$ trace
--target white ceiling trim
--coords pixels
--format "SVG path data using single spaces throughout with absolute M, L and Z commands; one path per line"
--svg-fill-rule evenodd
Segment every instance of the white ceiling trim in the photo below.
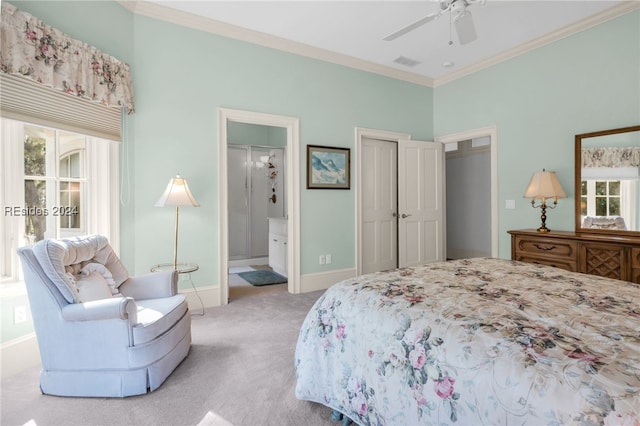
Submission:
M 588 29 L 636 10 L 640 9 L 640 2 L 636 1 L 629 1 L 614 6 L 594 15 L 522 44 L 514 48 L 458 70 L 439 78 L 435 79 L 433 87 L 437 87 L 474 73 L 528 52 Z
M 428 87 L 433 87 L 433 79 L 428 77 L 382 65 L 334 52 L 252 30 L 174 9 L 169 8 L 155 3 L 140 1 L 117 0 L 121 5 L 136 14 L 198 30 L 246 42 L 340 65 Z
M 226 23 L 142 0 L 117 0 L 121 5 L 135 14 L 226 37 L 344 66 L 432 88 L 443 85 L 559 40 L 636 10 L 640 9 L 640 1 L 631 1 L 621 3 L 592 16 L 528 42 L 509 50 L 453 72 L 443 77 L 435 79 L 334 52 Z

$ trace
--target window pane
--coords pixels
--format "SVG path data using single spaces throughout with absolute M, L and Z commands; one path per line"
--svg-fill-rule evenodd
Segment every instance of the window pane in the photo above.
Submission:
M 48 212 L 46 203 L 47 181 L 43 180 L 25 180 L 25 206 L 26 210 L 25 221 L 25 235 L 28 244 L 30 244 L 44 239 L 46 228 L 46 221 Z M 50 186 L 53 183 L 49 182 Z
M 619 195 L 620 193 L 620 181 L 610 181 L 609 184 L 609 195 Z
M 32 138 L 26 135 L 24 146 L 24 174 L 30 176 L 46 176 L 46 140 L 41 138 Z
M 80 158 L 80 154 L 79 153 L 75 153 L 69 156 L 70 168 L 70 176 L 68 177 L 76 178 L 80 178 L 81 176 Z
M 68 175 L 61 175 L 62 177 L 79 178 L 84 177 L 84 168 L 82 162 L 84 157 L 83 154 L 86 148 L 86 137 L 82 135 L 60 131 L 59 134 L 59 150 L 60 160 L 67 159 L 69 167 Z
M 607 198 L 605 197 L 596 197 L 595 201 L 596 205 L 596 215 L 599 216 L 607 216 Z
M 582 216 L 586 216 L 587 214 L 587 197 L 581 197 L 581 214 Z
M 26 176 L 51 176 L 54 174 L 53 169 L 56 164 L 49 164 L 49 171 L 47 167 L 47 160 L 54 160 L 55 150 L 54 146 L 55 140 L 55 131 L 49 129 L 33 126 L 25 125 L 24 158 L 25 167 L 24 171 Z
M 620 199 L 616 197 L 613 197 L 609 198 L 609 215 L 620 215 Z
M 68 208 L 64 213 L 69 219 L 69 228 L 79 229 L 81 221 L 80 222 L 81 215 L 80 217 L 81 194 L 79 186 L 81 186 L 77 182 L 77 190 L 70 192 L 70 202 Z
M 60 217 L 60 229 L 80 229 L 81 225 L 81 220 L 80 211 L 82 195 L 82 184 L 79 182 L 60 182 L 60 203 L 54 213 Z
M 605 181 L 598 181 L 595 183 L 596 191 L 596 195 L 606 195 L 607 187 L 607 182 Z
M 587 195 L 587 181 L 582 181 L 581 184 L 581 195 Z

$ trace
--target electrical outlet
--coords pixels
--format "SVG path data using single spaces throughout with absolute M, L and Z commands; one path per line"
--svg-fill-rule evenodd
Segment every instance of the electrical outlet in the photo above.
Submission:
M 320 255 L 319 258 L 319 264 L 323 265 L 326 264 L 326 259 L 325 255 Z
M 24 306 L 18 306 L 14 307 L 14 324 L 19 324 L 25 322 L 26 322 L 27 318 L 26 317 L 26 307 Z
M 331 264 L 332 262 L 332 255 L 330 254 L 326 254 L 325 256 L 326 264 Z

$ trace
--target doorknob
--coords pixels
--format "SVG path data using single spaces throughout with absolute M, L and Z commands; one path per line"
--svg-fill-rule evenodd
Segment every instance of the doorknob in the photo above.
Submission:
M 397 215 L 394 211 L 392 214 L 392 217 L 396 217 Z
M 408 217 L 412 215 L 410 214 L 404 214 L 404 212 L 401 216 L 402 219 L 403 217 L 403 219 Z

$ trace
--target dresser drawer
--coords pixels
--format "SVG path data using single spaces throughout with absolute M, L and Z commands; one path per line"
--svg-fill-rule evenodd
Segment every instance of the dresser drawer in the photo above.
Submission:
M 578 243 L 574 241 L 540 238 L 536 238 L 525 236 L 517 236 L 515 239 L 515 250 L 518 255 L 525 256 L 552 256 L 555 258 L 563 257 L 576 263 L 578 254 Z
M 570 259 L 558 258 L 547 258 L 543 257 L 529 256 L 525 254 L 518 254 L 514 260 L 535 264 L 551 266 L 574 272 L 578 272 L 578 263 Z

